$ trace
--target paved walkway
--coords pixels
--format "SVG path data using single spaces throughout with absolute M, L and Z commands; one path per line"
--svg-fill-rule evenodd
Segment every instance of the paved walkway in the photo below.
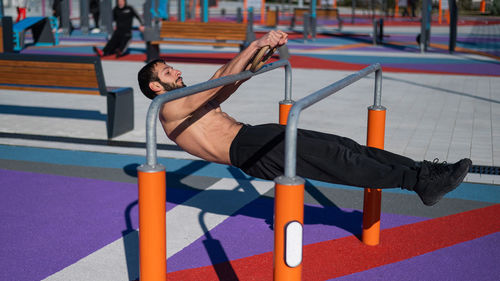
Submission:
M 292 95 L 295 100 L 337 81 L 372 63 L 381 63 L 383 69 L 382 104 L 387 107 L 386 149 L 420 160 L 438 158 L 442 161 L 452 162 L 464 157 L 470 157 L 475 165 L 500 166 L 500 127 L 496 121 L 500 119 L 500 62 L 495 56 L 478 54 L 479 49 L 449 54 L 434 46 L 426 53 L 420 53 L 415 43 L 399 39 L 400 49 L 394 49 L 393 44 L 374 46 L 368 43 L 355 43 L 358 37 L 337 37 L 319 36 L 317 40 L 304 43 L 300 35 L 291 34 L 290 49 L 293 77 Z M 0 98 L 0 119 L 3 125 L 1 143 L 129 153 L 144 155 L 143 149 L 81 143 L 106 139 L 105 123 L 102 119 L 106 111 L 104 98 L 31 92 L 2 91 Z M 373 102 L 374 76 L 369 76 L 303 113 L 299 126 L 347 136 L 361 143 L 366 143 L 366 108 Z M 252 124 L 277 121 L 277 103 L 284 97 L 284 71 L 278 70 L 250 79 L 222 108 L 240 121 Z M 118 60 L 112 57 L 102 60 L 107 85 L 129 86 L 134 88 L 135 100 L 135 130 L 115 139 L 117 141 L 144 142 L 146 113 L 149 102 L 140 92 L 136 80 L 136 73 L 144 63 L 144 43 L 137 38 L 131 45 L 129 55 Z M 185 81 L 189 85 L 206 81 L 220 65 L 203 63 L 205 58 L 218 58 L 221 63 L 238 53 L 236 48 L 215 49 L 208 47 L 164 46 L 162 52 L 173 66 L 181 70 Z M 29 53 L 57 53 L 83 55 L 92 55 L 91 46 L 105 43 L 103 37 L 93 35 L 85 36 L 76 34 L 61 40 L 61 44 L 52 48 L 32 47 L 22 51 Z M 397 42 L 396 35 L 412 35 L 419 30 L 414 26 L 386 27 L 390 42 Z M 370 26 L 345 26 L 344 33 L 369 34 Z M 493 176 L 476 174 L 468 176 L 467 181 L 498 182 Z M 160 155 L 184 158 L 193 158 L 179 150 L 163 150 Z M 158 143 L 173 145 L 159 128 Z M 474 27 L 464 26 L 458 36 L 470 35 Z M 185 57 L 191 57 L 195 63 L 183 63 Z M 36 136 L 47 136 L 49 141 L 42 141 Z M 437 35 L 444 31 L 438 27 L 433 33 Z

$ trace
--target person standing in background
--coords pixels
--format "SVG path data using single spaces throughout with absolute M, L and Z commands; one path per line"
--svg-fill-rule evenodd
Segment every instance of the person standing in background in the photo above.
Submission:
M 16 23 L 26 18 L 27 2 L 27 0 L 16 0 L 16 6 L 17 14 Z
M 103 50 L 101 50 L 95 46 L 93 48 L 94 52 L 99 56 L 106 56 L 116 54 L 117 59 L 125 54 L 128 44 L 132 37 L 132 29 L 133 19 L 136 18 L 140 24 L 139 29 L 142 33 L 144 30 L 144 28 L 142 20 L 132 6 L 127 5 L 126 0 L 117 0 L 117 4 L 113 10 L 113 19 L 115 22 L 115 29 L 110 40 L 106 44 Z
M 65 0 L 53 0 L 52 8 L 53 10 L 53 16 L 57 18 L 58 19 L 58 23 L 59 29 L 57 32 L 62 32 L 62 27 L 61 29 L 62 23 L 62 7 L 61 3 Z M 74 29 L 70 18 L 69 23 L 69 33 L 71 34 Z
M 94 22 L 94 27 L 91 32 L 94 33 L 98 33 L 100 32 L 99 25 L 100 8 L 99 5 L 100 5 L 99 0 L 90 0 L 89 7 L 90 5 L 90 12 L 92 15 Z

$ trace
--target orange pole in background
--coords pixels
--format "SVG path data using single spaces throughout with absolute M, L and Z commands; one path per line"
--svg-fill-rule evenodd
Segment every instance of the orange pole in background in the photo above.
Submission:
M 290 101 L 284 100 L 279 102 L 279 124 L 284 125 L 286 126 L 289 113 L 290 110 L 293 104 L 293 101 Z
M 480 4 L 480 11 L 481 13 L 485 13 L 486 1 L 484 0 L 482 0 Z
M 300 281 L 302 272 L 302 243 L 303 227 L 304 205 L 304 180 L 298 177 L 292 178 L 282 176 L 275 179 L 275 208 L 274 231 L 274 270 L 273 275 L 275 281 Z
M 167 272 L 166 255 L 166 182 L 165 169 L 161 164 L 154 167 L 143 165 L 138 168 L 139 202 L 139 248 L 140 270 L 140 280 L 155 281 L 166 281 Z
M 243 22 L 246 23 L 247 23 L 248 19 L 247 20 L 248 15 L 247 14 L 248 4 L 248 0 L 243 0 Z
M 261 16 L 261 24 L 264 25 L 265 23 L 265 19 L 266 17 L 265 12 L 265 8 L 266 0 L 261 0 L 261 12 L 260 10 Z
M 438 9 L 438 24 L 441 24 L 442 22 L 442 0 L 439 0 Z
M 364 195 L 363 220 L 362 241 L 367 245 L 374 246 L 379 244 L 380 240 L 380 224 L 381 202 L 381 190 L 373 188 L 365 188 Z M 385 121 L 386 115 L 386 109 L 382 107 L 375 108 L 370 106 L 368 109 L 368 113 L 367 146 L 374 147 L 384 150 Z
M 399 5 L 398 0 L 395 0 L 395 6 L 394 13 L 394 17 L 397 17 L 395 18 L 399 17 Z

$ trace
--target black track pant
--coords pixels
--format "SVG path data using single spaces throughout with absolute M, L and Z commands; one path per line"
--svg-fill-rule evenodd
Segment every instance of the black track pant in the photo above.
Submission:
M 296 174 L 300 177 L 334 183 L 361 187 L 388 188 L 402 187 L 411 190 L 417 181 L 418 169 L 414 160 L 384 150 L 363 146 L 348 138 L 312 131 L 299 129 L 297 143 L 297 161 Z M 248 174 L 255 177 L 270 180 L 284 174 L 284 150 L 285 126 L 274 124 L 266 124 L 255 126 L 244 125 L 233 141 L 230 150 L 231 163 Z
M 117 29 L 113 33 L 111 39 L 108 41 L 103 50 L 104 55 L 108 55 L 116 53 L 116 50 L 118 50 L 122 53 L 124 52 L 126 48 L 128 43 L 132 37 L 131 31 L 125 31 Z

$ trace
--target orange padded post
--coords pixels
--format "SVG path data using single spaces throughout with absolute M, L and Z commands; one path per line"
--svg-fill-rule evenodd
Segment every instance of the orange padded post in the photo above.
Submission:
M 302 268 L 302 231 L 304 211 L 304 180 L 298 177 L 292 179 L 282 176 L 275 179 L 275 208 L 274 231 L 274 281 L 297 281 L 301 280 Z
M 380 238 L 380 224 L 381 202 L 381 189 L 366 188 L 364 194 L 363 221 L 362 241 L 368 245 L 374 246 L 379 244 Z M 386 115 L 386 111 L 384 107 L 379 108 L 369 107 L 368 110 L 367 146 L 379 148 L 380 149 L 384 149 L 385 121 Z
M 438 9 L 438 24 L 441 24 L 442 22 L 442 0 L 439 0 Z
M 279 124 L 282 125 L 286 125 L 289 113 L 290 110 L 293 104 L 293 102 L 291 101 L 284 100 L 279 103 Z
M 400 1 L 396 0 L 395 2 L 394 17 L 398 18 L 400 16 L 399 13 L 399 4 L 398 2 Z
M 165 170 L 163 166 L 159 165 L 161 169 L 152 169 L 148 166 L 139 166 L 138 171 L 139 195 L 139 244 L 140 266 L 140 280 L 155 281 L 166 281 L 167 267 L 166 260 L 166 183 Z
M 248 21 L 248 17 L 247 19 L 248 15 L 247 13 L 248 5 L 248 0 L 243 0 L 243 23 L 247 23 Z
M 261 18 L 261 24 L 264 25 L 265 23 L 266 18 L 265 11 L 266 0 L 261 0 L 261 12 L 260 10 Z
M 486 3 L 486 2 L 487 1 L 483 0 L 480 2 L 480 11 L 481 13 L 485 13 Z

